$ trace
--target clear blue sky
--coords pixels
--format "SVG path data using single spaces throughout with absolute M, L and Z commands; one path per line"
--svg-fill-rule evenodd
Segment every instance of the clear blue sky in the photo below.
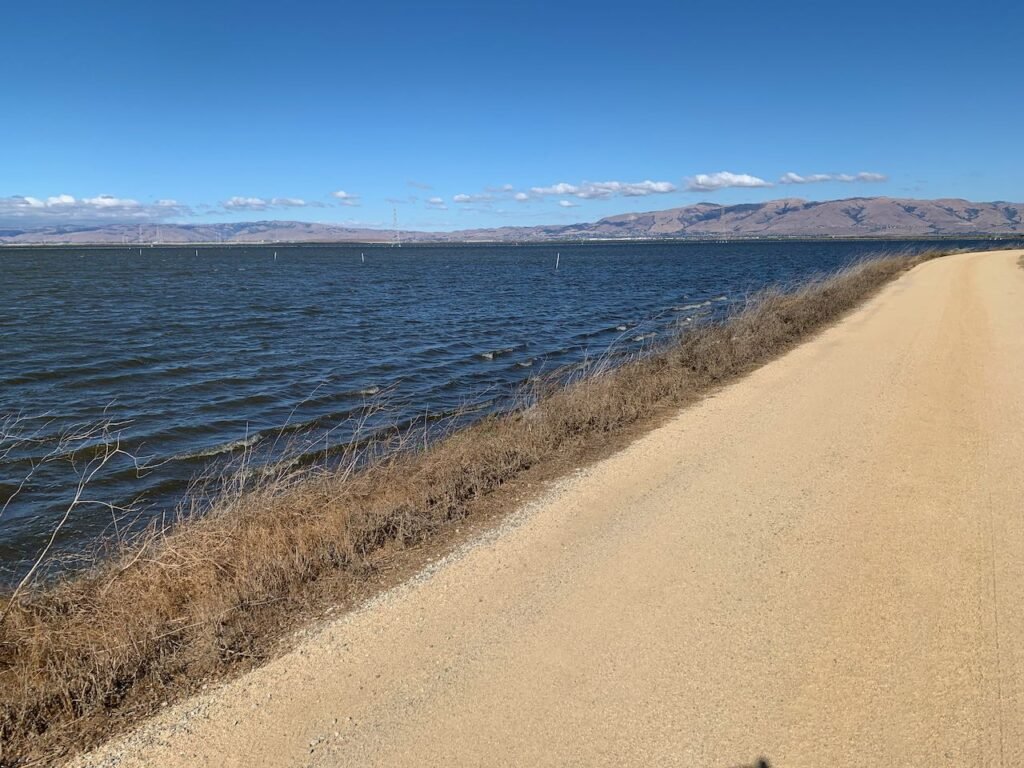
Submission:
M 0 225 L 118 220 L 218 221 L 275 218 L 387 226 L 397 208 L 400 227 L 438 229 L 588 220 L 619 212 L 668 208 L 702 201 L 741 202 L 793 196 L 814 199 L 876 195 L 1024 201 L 1021 9 L 1014 2 L 729 2 L 463 2 L 169 2 L 55 0 L 47 3 L 10 2 L 0 16 Z M 778 183 L 789 172 L 809 183 Z

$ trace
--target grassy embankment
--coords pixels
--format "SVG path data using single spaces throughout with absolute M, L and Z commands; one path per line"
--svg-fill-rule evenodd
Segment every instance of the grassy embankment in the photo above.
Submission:
M 48 758 L 89 746 L 125 724 L 197 688 L 200 682 L 251 666 L 272 652 L 275 640 L 302 624 L 310 593 L 320 594 L 325 605 L 375 578 L 374 566 L 408 545 L 435 537 L 465 515 L 474 502 L 531 468 L 559 457 L 580 456 L 588 443 L 685 404 L 765 363 L 834 321 L 904 271 L 928 257 L 895 256 L 868 261 L 836 275 L 808 282 L 790 291 L 767 290 L 726 321 L 693 328 L 656 352 L 548 392 L 529 406 L 507 415 L 490 417 L 435 444 L 388 455 L 356 471 L 313 472 L 298 479 L 225 496 L 208 514 L 142 540 L 84 573 L 21 592 L 0 626 L 0 766 L 19 765 L 25 758 Z

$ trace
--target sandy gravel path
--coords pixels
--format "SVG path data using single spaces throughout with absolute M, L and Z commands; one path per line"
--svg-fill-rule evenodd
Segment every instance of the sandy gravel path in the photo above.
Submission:
M 1021 251 L 958 255 L 919 266 L 836 327 L 647 435 L 626 450 L 572 477 L 489 536 L 372 604 L 314 633 L 294 652 L 218 690 L 178 706 L 85 760 L 88 765 L 211 766 L 736 766 L 764 756 L 775 766 L 1024 766 L 1024 271 L 1016 265 Z

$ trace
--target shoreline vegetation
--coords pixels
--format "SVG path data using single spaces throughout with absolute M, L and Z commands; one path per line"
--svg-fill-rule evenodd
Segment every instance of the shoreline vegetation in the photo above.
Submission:
M 252 488 L 241 481 L 215 501 L 205 515 L 189 517 L 168 530 L 150 529 L 84 572 L 30 585 L 13 598 L 0 596 L 0 767 L 55 760 L 90 747 L 169 702 L 196 691 L 205 682 L 238 673 L 272 657 L 281 640 L 309 621 L 312 594 L 320 611 L 380 584 L 379 564 L 415 545 L 440 540 L 471 512 L 472 505 L 533 468 L 562 459 L 581 459 L 588 445 L 694 402 L 778 356 L 833 323 L 911 267 L 945 253 L 878 257 L 786 290 L 775 288 L 761 292 L 726 320 L 685 330 L 651 353 L 612 367 L 599 367 L 585 378 L 549 387 L 511 412 L 487 417 L 435 443 L 378 452 L 372 460 L 354 459 L 330 470 L 290 473 Z

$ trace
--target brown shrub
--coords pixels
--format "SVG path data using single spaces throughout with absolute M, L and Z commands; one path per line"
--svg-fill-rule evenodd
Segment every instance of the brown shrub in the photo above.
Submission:
M 252 663 L 266 653 L 270 639 L 295 626 L 302 593 L 321 579 L 340 576 L 354 582 L 365 579 L 376 555 L 426 538 L 466 513 L 468 503 L 555 454 L 575 451 L 596 435 L 619 431 L 664 409 L 695 401 L 715 387 L 757 367 L 833 321 L 923 258 L 899 256 L 867 261 L 831 277 L 813 280 L 791 291 L 767 290 L 725 322 L 696 327 L 648 355 L 596 371 L 570 385 L 553 385 L 512 414 L 490 417 L 420 450 L 391 451 L 353 472 L 354 461 L 340 469 L 283 475 L 276 481 L 226 494 L 207 512 L 159 533 L 153 530 L 124 550 L 87 571 L 54 583 L 35 586 L 17 596 L 0 628 L 0 765 L 16 765 L 27 756 L 54 756 L 56 751 L 84 748 L 109 732 L 111 726 L 153 710 L 161 701 L 195 689 L 197 682 Z

